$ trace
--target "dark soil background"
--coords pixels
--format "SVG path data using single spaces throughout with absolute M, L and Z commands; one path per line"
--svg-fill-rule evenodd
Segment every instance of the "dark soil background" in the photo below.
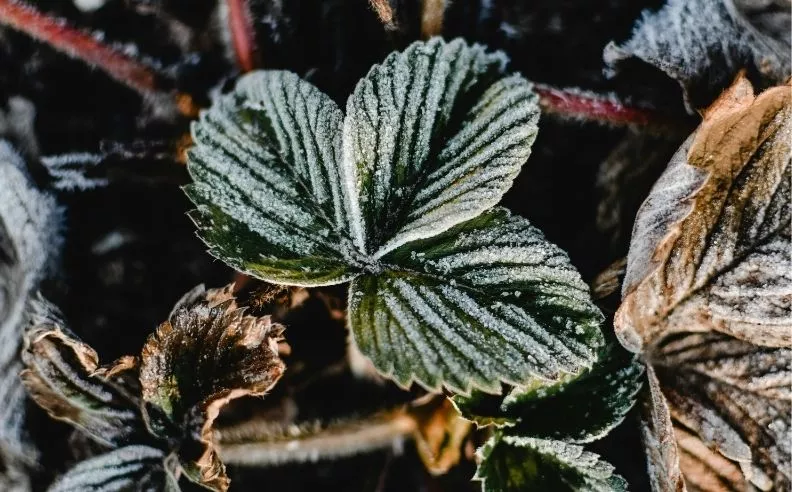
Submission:
M 189 120 L 155 121 L 141 96 L 105 75 L 17 32 L 2 28 L 0 38 L 0 102 L 19 94 L 36 104 L 36 131 L 42 156 L 76 152 L 105 153 L 106 159 L 94 172 L 111 180 L 110 186 L 92 190 L 59 193 L 58 200 L 67 208 L 65 245 L 60 276 L 48 282 L 43 293 L 62 308 L 74 331 L 97 350 L 104 362 L 137 351 L 183 293 L 199 283 L 218 288 L 235 278 L 234 272 L 208 255 L 185 214 L 191 205 L 178 187 L 188 180 L 184 167 L 175 161 L 175 142 L 188 131 Z M 640 67 L 620 79 L 608 80 L 603 75 L 602 49 L 609 40 L 624 41 L 643 8 L 659 8 L 661 1 L 612 0 L 456 0 L 446 10 L 443 33 L 446 38 L 460 36 L 508 52 L 512 68 L 536 82 L 595 91 L 615 91 L 624 98 L 683 114 L 681 93 L 675 84 Z M 568 252 L 587 281 L 626 253 L 633 211 L 625 210 L 626 221 L 618 238 L 596 226 L 597 208 L 602 196 L 596 185 L 599 166 L 629 131 L 543 117 L 532 155 L 503 204 L 529 219 Z M 387 31 L 365 0 L 253 0 L 252 6 L 262 68 L 293 70 L 343 104 L 359 78 L 388 53 L 420 38 L 420 1 L 393 0 L 398 30 Z M 85 30 L 102 31 L 107 42 L 132 44 L 149 61 L 158 65 L 162 88 L 175 88 L 207 106 L 210 88 L 228 88 L 239 73 L 223 42 L 213 0 L 112 0 L 94 13 L 82 13 L 67 1 L 40 0 L 28 2 Z M 356 380 L 347 370 L 325 377 L 324 368 L 344 359 L 346 334 L 341 323 L 330 318 L 323 303 L 312 298 L 300 309 L 283 316 L 292 353 L 286 365 L 301 368 L 268 398 L 271 406 L 288 393 L 298 402 L 300 419 L 337 418 L 405 400 L 416 395 Z M 232 490 L 449 491 L 476 490 L 479 486 L 469 481 L 476 467 L 465 462 L 444 477 L 434 478 L 425 473 L 414 449 L 408 444 L 401 456 L 385 451 L 344 460 L 258 469 L 230 467 Z M 594 446 L 630 482 L 632 491 L 648 490 L 644 459 L 633 418 Z M 74 461 L 67 426 L 51 421 L 31 407 L 31 428 L 44 454 L 38 486 L 42 487 Z M 254 298 L 262 285 L 249 279 L 243 290 Z M 186 31 L 193 34 L 189 43 L 180 42 L 173 34 Z M 44 187 L 49 179 L 42 168 L 33 169 Z M 329 295 L 343 298 L 344 288 L 326 289 Z M 297 397 L 291 385 L 304 381 Z M 110 235 L 123 240 L 107 247 Z M 679 139 L 669 138 L 667 147 L 674 148 Z M 242 403 L 236 415 L 251 411 Z M 602 309 L 612 315 L 613 302 Z M 639 197 L 649 190 L 633 190 Z M 640 198 L 627 206 L 637 208 Z

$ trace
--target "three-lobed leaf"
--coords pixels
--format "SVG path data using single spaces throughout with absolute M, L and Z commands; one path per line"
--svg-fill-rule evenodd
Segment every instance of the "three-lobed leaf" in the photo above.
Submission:
M 195 220 L 212 253 L 236 268 L 270 282 L 318 286 L 352 279 L 349 323 L 355 341 L 378 370 L 404 385 L 415 381 L 435 391 L 443 386 L 467 394 L 473 387 L 497 393 L 501 381 L 521 383 L 533 374 L 549 380 L 590 367 L 602 342 L 598 327 L 601 317 L 569 259 L 523 219 L 505 217 L 502 211 L 487 212 L 509 187 L 531 150 L 539 114 L 537 98 L 522 76 L 504 76 L 505 56 L 485 52 L 481 46 L 433 39 L 392 54 L 360 81 L 348 102 L 345 117 L 325 95 L 295 76 L 281 72 L 257 72 L 241 79 L 234 92 L 220 98 L 193 128 L 196 145 L 189 153 L 188 166 L 194 182 L 185 190 L 198 207 Z M 442 270 L 420 259 L 438 253 Z

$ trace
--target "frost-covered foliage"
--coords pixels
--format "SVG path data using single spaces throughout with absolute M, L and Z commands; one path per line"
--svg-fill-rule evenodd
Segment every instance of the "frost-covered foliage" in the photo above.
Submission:
M 592 366 L 603 343 L 599 327 L 602 317 L 590 299 L 587 288 L 565 254 L 525 220 L 493 207 L 509 187 L 528 155 L 536 134 L 539 109 L 531 84 L 518 75 L 505 75 L 505 55 L 486 52 L 482 46 L 434 39 L 391 54 L 358 83 L 344 113 L 326 96 L 292 73 L 257 71 L 242 78 L 233 92 L 218 99 L 193 127 L 194 146 L 188 153 L 188 168 L 194 181 L 185 190 L 198 208 L 193 216 L 211 253 L 237 269 L 266 281 L 295 285 L 323 285 L 351 281 L 348 319 L 354 342 L 380 372 L 406 387 L 414 381 L 435 392 L 444 387 L 465 395 L 474 389 L 497 394 L 502 381 L 519 385 L 537 377 L 550 382 Z
M 770 2 L 750 0 L 669 0 L 663 8 L 656 12 L 647 12 L 636 26 L 632 38 L 622 45 L 609 44 L 604 51 L 605 61 L 615 70 L 632 58 L 639 59 L 661 70 L 680 84 L 684 91 L 686 103 L 691 110 L 706 107 L 718 93 L 728 86 L 740 70 L 750 70 L 763 87 L 782 83 L 789 77 L 792 64 L 790 52 L 789 9 L 783 6 L 784 2 Z
M 40 191 L 34 186 L 26 172 L 24 161 L 5 140 L 0 140 L 0 228 L 0 402 L 0 461 L 4 461 L 9 469 L 14 461 L 31 457 L 32 451 L 26 443 L 22 429 L 25 416 L 24 405 L 24 391 L 17 376 L 22 367 L 19 358 L 25 309 L 30 295 L 35 290 L 54 262 L 59 249 L 61 213 L 53 197 Z

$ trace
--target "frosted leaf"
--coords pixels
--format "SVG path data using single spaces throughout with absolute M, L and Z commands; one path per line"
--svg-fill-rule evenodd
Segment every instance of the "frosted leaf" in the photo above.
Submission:
M 638 212 L 629 251 L 622 303 L 614 319 L 617 335 L 624 346 L 632 351 L 648 350 L 663 337 L 679 332 L 716 330 L 762 345 L 785 346 L 792 344 L 792 259 L 790 255 L 791 194 L 792 94 L 788 86 L 774 88 L 755 96 L 749 83 L 741 77 L 706 113 L 701 126 L 683 145 Z
M 343 173 L 351 202 L 353 235 L 361 250 L 380 256 L 408 241 L 430 237 L 477 215 L 498 202 L 527 158 L 536 135 L 539 112 L 537 97 L 526 80 L 518 75 L 504 77 L 506 59 L 502 53 L 486 53 L 481 45 L 469 46 L 459 39 L 446 43 L 438 37 L 426 42 L 416 42 L 402 52 L 392 53 L 381 65 L 375 65 L 359 83 L 347 103 L 343 140 Z
M 493 393 L 500 392 L 500 381 L 520 385 L 533 376 L 553 381 L 591 366 L 603 341 L 598 327 L 603 317 L 590 300 L 587 288 L 563 251 L 545 240 L 542 234 L 524 219 L 512 216 L 503 209 L 494 209 L 433 238 L 410 243 L 382 258 L 385 270 L 378 276 L 368 275 L 354 280 L 350 288 L 349 321 L 354 341 L 379 371 L 406 387 L 414 380 L 430 390 L 439 391 L 441 386 L 466 395 L 474 388 Z
M 480 463 L 474 478 L 482 482 L 482 492 L 515 492 L 531 490 L 561 492 L 569 491 L 612 492 L 627 491 L 627 482 L 614 472 L 614 467 L 601 459 L 598 455 L 587 451 L 579 446 L 558 441 L 513 436 L 496 433 L 477 452 Z
M 169 318 L 148 339 L 141 352 L 140 379 L 148 422 L 153 432 L 163 438 L 170 437 L 174 429 L 180 429 L 187 438 L 198 441 L 179 449 L 179 456 L 186 475 L 192 480 L 213 490 L 226 491 L 230 482 L 214 446 L 213 425 L 221 409 L 231 400 L 245 396 L 261 396 L 271 389 L 283 373 L 284 365 L 278 356 L 277 347 L 283 328 L 266 317 L 248 316 L 236 305 L 230 287 L 206 292 L 192 291 L 181 300 Z
M 25 346 L 22 356 L 26 369 L 22 372 L 21 377 L 29 396 L 53 418 L 66 421 L 99 443 L 114 447 L 138 440 L 147 433 L 139 411 L 140 401 L 134 393 L 134 387 L 115 373 L 123 367 L 100 368 L 96 352 L 78 339 L 66 329 L 52 305 L 40 300 L 32 303 L 32 325 L 25 334 Z M 109 371 L 113 376 L 105 376 Z
M 18 462 L 30 460 L 35 453 L 27 443 L 22 429 L 25 416 L 24 405 L 24 390 L 18 375 L 22 368 L 18 355 L 21 348 L 24 312 L 30 293 L 37 289 L 39 283 L 54 264 L 60 245 L 61 212 L 53 197 L 37 190 L 27 175 L 24 162 L 5 140 L 0 140 L 0 403 L 0 459 L 10 474 Z M 6 122 L 0 117 L 0 123 Z
M 671 337 L 657 347 L 650 360 L 657 378 L 652 393 L 654 412 L 661 412 L 664 406 L 668 408 L 679 453 L 679 465 L 672 464 L 666 468 L 680 466 L 686 482 L 702 489 L 701 484 L 730 480 L 730 490 L 746 490 L 749 482 L 761 490 L 788 490 L 792 484 L 792 472 L 789 467 L 792 457 L 792 389 L 789 383 L 792 378 L 792 349 L 759 346 L 721 334 L 712 332 Z M 655 441 L 662 441 L 657 432 L 668 432 L 666 423 L 665 430 L 654 425 L 654 431 L 647 434 L 647 445 L 650 449 Z M 670 453 L 665 461 L 674 456 Z
M 210 247 L 210 252 L 238 270 L 269 281 L 302 285 L 318 285 L 342 282 L 349 279 L 359 261 L 348 236 L 349 222 L 345 192 L 339 172 L 341 141 L 342 113 L 332 100 L 296 75 L 288 72 L 267 71 L 248 74 L 240 80 L 232 93 L 220 97 L 191 127 L 195 146 L 188 151 L 188 169 L 194 182 L 184 189 L 199 209 L 192 215 L 199 227 L 199 234 Z
M 790 17 L 788 4 L 775 9 L 771 2 L 762 2 L 758 10 L 764 10 L 766 15 L 775 16 L 784 29 L 767 29 L 767 19 L 754 9 L 746 9 L 747 1 L 721 0 L 668 0 L 665 6 L 657 12 L 645 14 L 634 30 L 632 38 L 621 46 L 611 43 L 605 48 L 604 59 L 609 65 L 617 69 L 627 60 L 637 58 L 661 70 L 680 84 L 685 92 L 686 101 L 690 110 L 708 105 L 720 91 L 727 87 L 740 70 L 747 69 L 759 75 L 763 86 L 783 83 L 789 76 L 792 65 L 790 58 Z
M 103 187 L 109 185 L 109 178 L 101 176 L 93 176 L 92 171 L 105 160 L 102 155 L 89 153 L 69 153 L 51 156 L 45 156 L 40 159 L 53 179 L 52 185 L 55 189 L 69 191 L 77 190 L 82 191 Z
M 160 449 L 139 445 L 122 447 L 79 463 L 62 476 L 49 488 L 47 492 L 84 492 L 89 490 L 95 492 L 178 492 L 179 488 L 176 479 L 166 463 L 166 456 Z
M 643 366 L 635 356 L 614 345 L 608 345 L 595 366 L 576 377 L 567 375 L 559 382 L 552 385 L 537 379 L 521 387 L 514 388 L 504 397 L 475 393 L 469 398 L 456 396 L 452 399 L 463 414 L 484 426 L 492 423 L 510 426 L 509 432 L 533 437 L 579 443 L 591 442 L 605 435 L 619 424 L 634 404 L 642 382 Z

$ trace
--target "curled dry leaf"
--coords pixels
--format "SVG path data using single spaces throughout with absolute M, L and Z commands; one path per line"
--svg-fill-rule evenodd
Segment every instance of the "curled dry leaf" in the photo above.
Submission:
M 682 86 L 689 109 L 705 107 L 729 84 L 740 69 L 748 67 L 764 87 L 782 83 L 789 77 L 792 66 L 790 61 L 789 4 L 777 6 L 772 2 L 747 0 L 670 0 L 659 12 L 645 14 L 629 41 L 620 46 L 610 43 L 604 51 L 605 62 L 617 70 L 627 60 L 634 58 L 645 62 L 664 72 Z M 777 25 L 785 26 L 778 30 Z
M 650 361 L 654 368 L 650 376 L 650 393 L 646 407 L 643 432 L 649 455 L 651 476 L 656 491 L 683 490 L 680 469 L 688 486 L 694 490 L 713 491 L 741 491 L 750 489 L 749 483 L 762 490 L 790 490 L 792 476 L 789 465 L 792 460 L 792 433 L 790 419 L 792 412 L 792 388 L 788 385 L 792 377 L 792 352 L 787 348 L 763 347 L 717 333 L 693 333 L 667 339 L 655 352 Z
M 221 408 L 234 398 L 263 395 L 274 385 L 283 373 L 284 363 L 279 359 L 277 345 L 282 333 L 282 326 L 272 323 L 269 317 L 248 316 L 236 305 L 230 287 L 206 292 L 195 290 L 184 296 L 171 315 L 148 340 L 142 350 L 140 372 L 140 379 L 147 416 L 153 432 L 167 437 L 171 428 L 182 429 L 187 441 L 181 445 L 179 453 L 186 475 L 195 481 L 216 490 L 227 490 L 229 482 L 215 448 L 212 426 Z
M 789 346 L 792 341 L 792 259 L 790 255 L 790 146 L 792 142 L 792 93 L 789 86 L 773 88 L 755 97 L 748 81 L 742 77 L 707 111 L 700 127 L 677 152 L 639 211 L 633 232 L 622 295 L 624 300 L 614 319 L 617 334 L 624 347 L 634 351 L 645 350 L 660 338 L 676 332 L 703 332 L 714 330 L 764 346 Z
M 97 353 L 70 333 L 49 303 L 41 300 L 32 302 L 32 325 L 25 334 L 25 348 L 21 356 L 26 368 L 20 375 L 29 396 L 53 418 L 66 421 L 99 443 L 112 447 L 121 446 L 135 441 L 145 434 L 145 427 L 139 412 L 139 399 L 134 394 L 130 384 L 125 384 L 121 373 L 134 367 L 133 362 L 127 359 L 111 366 L 99 368 Z

